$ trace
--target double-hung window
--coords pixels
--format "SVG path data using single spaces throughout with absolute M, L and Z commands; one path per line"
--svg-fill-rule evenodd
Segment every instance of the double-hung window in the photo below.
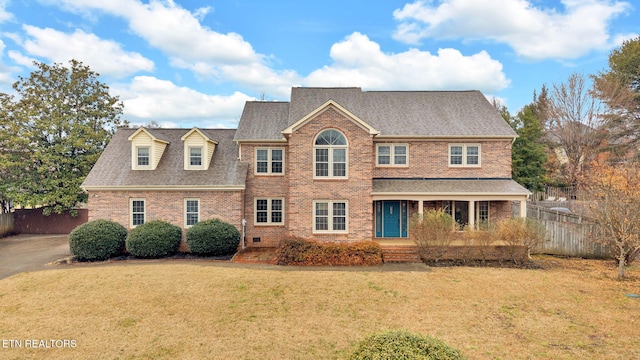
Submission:
M 284 224 L 284 198 L 255 198 L 255 225 L 280 225 Z
M 347 178 L 348 156 L 348 146 L 345 136 L 339 131 L 333 129 L 329 129 L 320 133 L 316 138 L 314 145 L 314 178 Z
M 313 233 L 346 233 L 348 229 L 348 204 L 345 200 L 333 201 L 324 201 L 321 200 L 313 202 L 314 214 L 313 213 L 314 224 Z
M 185 227 L 189 227 L 194 225 L 199 222 L 199 211 L 200 207 L 199 204 L 199 199 L 185 199 Z
M 408 166 L 408 144 L 376 144 L 376 164 L 379 166 Z
M 137 165 L 140 166 L 149 166 L 150 164 L 150 148 L 145 146 L 146 147 L 138 147 L 136 148 L 137 154 Z
M 131 199 L 130 203 L 131 213 L 130 211 L 131 217 L 131 227 L 133 228 L 137 226 L 145 223 L 146 213 L 146 199 Z
M 449 144 L 449 166 L 454 167 L 479 167 L 481 164 L 481 148 L 480 144 Z
M 265 174 L 282 175 L 284 172 L 284 148 L 257 148 L 255 155 L 256 160 L 255 169 L 255 174 Z
M 202 158 L 202 147 L 189 147 L 189 165 L 191 166 L 198 167 L 203 165 Z

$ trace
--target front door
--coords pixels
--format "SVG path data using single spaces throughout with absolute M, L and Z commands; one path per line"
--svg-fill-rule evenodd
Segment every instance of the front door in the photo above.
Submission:
M 400 237 L 400 201 L 384 201 L 383 204 L 383 237 Z

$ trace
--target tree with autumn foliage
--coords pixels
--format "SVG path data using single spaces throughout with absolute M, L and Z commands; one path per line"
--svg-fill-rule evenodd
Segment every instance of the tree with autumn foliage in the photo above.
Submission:
M 36 70 L 27 78 L 20 77 L 13 87 L 17 95 L 0 94 L 0 192 L 0 201 L 9 201 L 22 206 L 43 207 L 43 214 L 58 213 L 72 209 L 79 203 L 86 201 L 86 195 L 79 187 L 118 126 L 126 124 L 119 117 L 123 111 L 123 105 L 119 98 L 109 95 L 109 88 L 98 80 L 98 75 L 80 62 L 72 59 L 67 67 L 62 64 L 51 65 L 35 62 Z
M 590 200 L 590 214 L 600 230 L 594 236 L 593 240 L 609 248 L 613 257 L 617 260 L 619 269 L 618 277 L 624 277 L 625 265 L 629 264 L 640 255 L 640 169 L 637 163 L 626 163 L 613 166 L 600 164 L 592 166 L 588 179 L 585 179 L 585 190 Z

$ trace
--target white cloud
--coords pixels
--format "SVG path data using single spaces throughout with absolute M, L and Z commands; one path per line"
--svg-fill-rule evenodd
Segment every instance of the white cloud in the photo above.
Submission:
M 266 64 L 268 56 L 256 53 L 250 43 L 244 40 L 240 34 L 232 32 L 226 34 L 217 32 L 201 24 L 200 22 L 212 9 L 208 7 L 200 8 L 192 13 L 169 0 L 165 1 L 152 0 L 145 4 L 137 0 L 116 0 L 112 1 L 94 0 L 63 0 L 58 4 L 67 9 L 90 17 L 95 16 L 90 10 L 98 10 L 124 18 L 128 23 L 131 31 L 145 40 L 152 46 L 159 49 L 169 57 L 172 66 L 193 71 L 198 76 L 204 78 L 213 78 L 224 81 L 233 81 L 258 91 L 276 88 L 277 93 L 282 93 L 282 88 L 297 84 L 299 76 L 293 71 L 275 71 Z
M 383 53 L 378 44 L 372 41 L 366 36 L 356 32 L 347 37 L 344 41 L 332 45 L 330 54 L 334 64 L 312 72 L 304 81 L 307 86 L 359 86 L 370 90 L 377 89 L 430 89 L 435 90 L 478 89 L 484 92 L 493 92 L 501 90 L 508 86 L 509 82 L 502 70 L 502 64 L 483 51 L 467 57 L 454 49 L 440 49 L 436 55 L 415 48 L 402 53 L 392 54 Z
M 614 18 L 626 12 L 630 7 L 629 3 L 620 1 L 598 0 L 581 1 L 563 0 L 564 12 L 554 8 L 535 7 L 536 2 L 528 0 L 442 0 L 437 3 L 419 0 L 393 12 L 394 16 L 400 23 L 394 35 L 394 39 L 415 45 L 425 38 L 479 40 L 489 40 L 510 45 L 520 57 L 537 60 L 549 58 L 558 59 L 570 59 L 582 56 L 593 50 L 609 49 L 613 44 L 608 31 L 608 24 Z
M 240 117 L 242 109 L 246 101 L 255 99 L 239 92 L 235 92 L 230 96 L 207 95 L 186 87 L 180 87 L 169 81 L 147 76 L 136 76 L 130 84 L 111 86 L 112 92 L 120 97 L 124 104 L 124 118 L 136 123 L 143 123 L 154 120 L 162 124 L 169 123 L 187 125 L 194 121 L 204 125 L 209 121 L 217 123 L 221 121 L 229 127 L 235 127 Z
M 2 23 L 10 20 L 13 19 L 13 14 L 6 11 L 6 7 L 8 3 L 8 0 L 0 0 L 0 23 Z
M 16 64 L 29 68 L 35 69 L 34 62 L 38 60 L 37 59 L 30 57 L 25 56 L 21 53 L 17 51 L 13 50 L 12 50 L 8 52 L 8 57 L 13 60 Z
M 81 30 L 77 30 L 70 34 L 62 32 L 49 28 L 41 28 L 29 25 L 22 25 L 27 37 L 22 44 L 24 50 L 31 55 L 48 59 L 54 62 L 66 63 L 71 59 L 79 60 L 90 66 L 92 70 L 102 74 L 117 77 L 125 77 L 140 71 L 152 71 L 154 66 L 152 61 L 135 52 L 125 52 L 119 44 L 113 41 L 100 39 L 96 35 L 87 33 Z
M 0 61 L 0 89 L 3 88 L 7 87 L 11 84 L 13 83 L 12 75 L 13 69 L 5 65 Z M 1 39 L 0 41 L 0 59 L 5 49 L 5 45 L 3 41 Z M 4 91 L 5 90 L 0 90 L 0 91 Z

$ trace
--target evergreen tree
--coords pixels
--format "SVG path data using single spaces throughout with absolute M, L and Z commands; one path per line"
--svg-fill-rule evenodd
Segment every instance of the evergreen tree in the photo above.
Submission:
M 98 81 L 98 75 L 80 62 L 72 59 L 68 68 L 60 64 L 35 63 L 37 69 L 27 78 L 20 77 L 13 87 L 17 94 L 17 99 L 7 94 L 0 94 L 0 171 L 4 175 L 0 182 L 0 191 L 4 191 L 1 197 L 21 206 L 44 207 L 43 213 L 58 213 L 72 209 L 79 203 L 86 201 L 86 195 L 79 187 L 118 126 L 123 124 L 119 117 L 124 109 L 119 98 L 110 95 L 107 86 Z

